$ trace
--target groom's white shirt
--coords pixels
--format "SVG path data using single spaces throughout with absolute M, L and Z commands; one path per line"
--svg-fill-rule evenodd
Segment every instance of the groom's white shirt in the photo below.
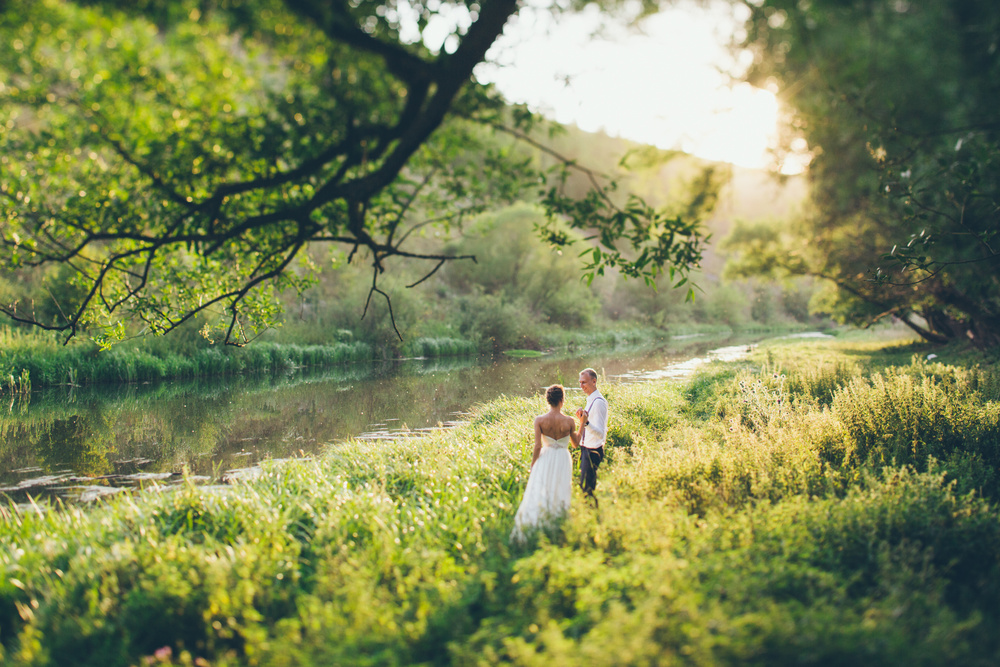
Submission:
M 588 423 L 585 429 L 584 439 L 581 445 L 585 447 L 595 449 L 604 445 L 607 431 L 608 403 L 598 389 L 588 396 L 585 409 L 588 415 L 587 419 Z

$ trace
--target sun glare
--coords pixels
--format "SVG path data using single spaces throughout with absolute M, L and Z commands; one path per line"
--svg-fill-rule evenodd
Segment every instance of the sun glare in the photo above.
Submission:
M 743 83 L 719 92 L 712 105 L 715 109 L 685 131 L 679 146 L 686 151 L 707 159 L 722 161 L 745 167 L 761 167 L 767 165 L 769 158 L 769 148 L 777 136 L 778 102 L 773 93 Z
M 733 70 L 734 59 L 724 45 L 735 24 L 723 15 L 696 8 L 666 10 L 643 21 L 641 33 L 603 25 L 601 15 L 595 10 L 558 18 L 558 23 L 548 13 L 528 8 L 520 13 L 488 56 L 490 62 L 477 68 L 476 75 L 483 82 L 493 82 L 512 103 L 523 103 L 556 121 L 670 149 L 680 149 L 703 158 L 753 168 L 769 167 L 773 160 L 768 151 L 776 138 L 779 108 L 774 92 L 732 82 L 724 72 Z M 598 28 L 604 29 L 600 36 L 593 37 Z

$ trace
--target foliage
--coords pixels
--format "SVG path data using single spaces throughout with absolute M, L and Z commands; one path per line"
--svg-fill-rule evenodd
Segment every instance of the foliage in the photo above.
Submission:
M 777 344 L 732 367 L 715 363 L 687 387 L 673 383 L 604 386 L 612 407 L 610 456 L 600 475 L 601 510 L 585 509 L 580 495 L 563 528 L 521 547 L 509 543 L 508 534 L 531 456 L 530 416 L 543 409 L 541 397 L 500 400 L 476 407 L 467 425 L 419 441 L 339 444 L 317 460 L 269 465 L 260 479 L 216 491 L 190 486 L 173 493 L 143 494 L 96 506 L 38 513 L 5 510 L 0 529 L 0 637 L 4 659 L 14 664 L 484 664 L 735 664 L 839 663 L 990 664 L 1000 652 L 995 634 L 1000 588 L 1000 519 L 996 480 L 979 495 L 960 491 L 966 469 L 946 472 L 922 450 L 910 460 L 925 472 L 880 462 L 875 467 L 848 453 L 845 427 L 857 411 L 880 406 L 876 382 L 838 368 L 880 369 L 909 389 L 916 425 L 929 424 L 937 386 L 956 389 L 955 409 L 996 410 L 997 368 L 900 360 L 913 346 L 849 342 Z M 747 395 L 747 380 L 766 386 L 736 424 L 726 415 L 689 416 L 692 395 L 705 404 Z M 836 383 L 832 407 L 822 407 L 811 396 Z M 929 442 L 942 432 L 933 428 L 919 434 Z
M 579 198 L 565 195 L 560 184 L 575 165 L 564 163 L 551 176 L 494 131 L 527 139 L 536 121 L 525 109 L 508 109 L 493 91 L 470 78 L 520 3 L 510 0 L 412 5 L 394 2 L 330 3 L 317 0 L 145 0 L 125 6 L 105 0 L 9 0 L 0 14 L 0 40 L 12 47 L 0 53 L 0 160 L 5 176 L 0 195 L 0 267 L 31 279 L 34 291 L 18 294 L 2 308 L 9 317 L 73 335 L 83 331 L 105 346 L 143 329 L 160 335 L 204 314 L 226 343 L 244 345 L 278 320 L 277 292 L 309 288 L 315 271 L 304 249 L 312 242 L 336 243 L 371 271 L 365 310 L 373 300 L 392 303 L 379 284 L 391 257 L 422 260 L 425 276 L 458 257 L 439 248 L 414 248 L 411 235 L 428 226 L 447 232 L 465 217 L 543 191 L 550 221 L 539 232 L 552 244 L 567 245 L 558 218 L 594 234 L 600 245 L 589 246 L 584 268 L 592 274 L 611 269 L 650 280 L 665 270 L 678 285 L 700 258 L 703 239 L 698 222 L 659 212 L 633 196 L 621 205 L 609 198 L 612 183 L 588 171 L 593 188 Z M 428 44 L 423 30 L 432 24 L 448 31 L 441 44 Z
M 684 290 L 673 290 L 662 281 L 659 289 L 651 290 L 643 281 L 623 280 L 613 271 L 594 279 L 589 290 L 581 283 L 573 250 L 554 248 L 534 235 L 534 226 L 544 223 L 542 208 L 522 202 L 466 219 L 444 246 L 456 254 L 476 254 L 476 262 L 450 263 L 414 288 L 406 287 L 423 277 L 423 266 L 402 257 L 378 284 L 392 298 L 394 322 L 411 338 L 461 337 L 480 342 L 483 349 L 531 346 L 542 348 L 564 346 L 567 340 L 608 344 L 622 331 L 644 329 L 644 338 L 696 331 L 767 328 L 775 329 L 826 325 L 826 320 L 809 316 L 805 305 L 813 288 L 802 284 L 767 285 L 737 281 L 720 284 L 704 270 L 689 274 L 700 287 L 695 303 L 685 302 Z M 315 266 L 331 268 L 317 273 L 317 284 L 303 295 L 285 295 L 286 313 L 274 340 L 308 344 L 327 342 L 330 330 L 345 329 L 390 355 L 404 354 L 408 341 L 398 342 L 385 305 L 377 299 L 359 322 L 371 278 L 366 268 L 345 263 L 345 254 L 310 248 L 310 256 Z M 625 140 L 569 129 L 551 139 L 559 154 L 575 162 L 596 165 L 620 183 L 620 189 L 634 191 L 693 220 L 709 217 L 698 177 L 713 166 L 694 158 L 665 153 L 642 163 L 629 160 L 629 172 L 617 166 L 617 155 L 640 150 Z M 576 196 L 588 188 L 586 176 L 579 174 L 566 181 L 567 193 Z M 437 233 L 425 228 L 412 236 L 414 244 L 439 244 Z M 558 229 L 569 239 L 579 239 L 581 234 L 564 226 Z
M 928 367 L 916 359 L 913 366 L 852 380 L 834 398 L 832 406 L 843 424 L 846 455 L 871 464 L 913 465 L 922 469 L 932 460 L 942 461 L 947 468 L 967 467 L 972 487 L 995 486 L 1000 457 L 1000 405 L 996 391 L 998 379 L 995 373 L 984 373 L 979 369 L 959 370 L 935 364 Z
M 547 325 L 573 329 L 587 326 L 599 305 L 580 279 L 574 260 L 560 248 L 545 243 L 532 234 L 532 229 L 545 224 L 544 213 L 537 208 L 521 205 L 483 216 L 470 225 L 462 238 L 449 246 L 453 253 L 477 255 L 477 263 L 451 264 L 444 273 L 444 282 L 451 293 L 464 300 L 461 310 L 467 314 L 461 325 L 462 332 L 478 333 L 499 348 L 511 346 L 519 336 Z M 564 228 L 560 233 L 570 237 L 570 232 Z M 487 322 L 494 311 L 495 317 Z
M 767 0 L 739 4 L 747 13 L 741 46 L 755 55 L 745 78 L 758 85 L 776 85 L 794 115 L 788 144 L 805 140 L 812 156 L 809 170 L 814 206 L 782 230 L 750 225 L 737 229 L 730 245 L 740 258 L 733 270 L 746 275 L 812 275 L 833 285 L 822 306 L 844 321 L 858 323 L 894 315 L 930 341 L 969 337 L 984 347 L 997 343 L 1000 330 L 1000 284 L 997 277 L 997 235 L 1000 206 L 1000 136 L 995 111 L 1000 100 L 1000 49 L 1000 8 L 988 0 L 934 0 L 923 2 L 821 0 L 807 3 Z

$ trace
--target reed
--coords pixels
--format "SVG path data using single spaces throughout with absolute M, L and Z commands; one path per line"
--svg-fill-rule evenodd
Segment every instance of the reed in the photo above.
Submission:
M 470 340 L 447 337 L 425 337 L 416 339 L 403 345 L 402 356 L 412 358 L 436 358 L 447 357 L 470 356 L 478 354 L 480 350 L 476 343 Z
M 19 376 L 15 377 L 13 373 L 8 374 L 7 379 L 7 387 L 8 392 L 11 396 L 18 397 L 30 395 L 31 389 L 31 382 L 30 371 L 27 369 L 22 369 Z
M 14 378 L 6 383 L 6 390 L 23 393 L 29 377 L 36 387 L 66 384 L 81 385 L 116 382 L 129 383 L 216 376 L 225 377 L 249 373 L 280 372 L 307 367 L 320 367 L 371 360 L 381 353 L 368 342 L 347 340 L 327 345 L 306 345 L 266 342 L 257 342 L 243 348 L 227 347 L 194 347 L 182 354 L 160 345 L 144 348 L 142 343 L 120 345 L 105 351 L 85 343 L 64 347 L 51 337 L 31 332 L 16 332 L 0 327 L 0 377 Z M 433 358 L 471 356 L 481 352 L 474 341 L 447 337 L 413 339 L 402 350 L 403 356 Z
M 104 352 L 87 345 L 53 348 L 29 346 L 0 351 L 0 376 L 27 377 L 36 387 L 66 384 L 81 385 L 116 382 L 129 383 L 214 376 L 232 376 L 246 373 L 279 372 L 302 367 L 319 367 L 373 359 L 373 348 L 362 341 L 329 345 L 285 345 L 274 343 L 256 343 L 245 348 L 225 347 L 210 347 L 198 349 L 187 356 L 159 350 L 149 351 L 136 347 L 118 346 Z

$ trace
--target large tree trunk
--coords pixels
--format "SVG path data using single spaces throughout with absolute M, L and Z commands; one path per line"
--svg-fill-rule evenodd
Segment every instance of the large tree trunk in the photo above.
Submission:
M 958 322 L 953 319 L 956 337 L 963 336 L 971 340 L 974 345 L 981 348 L 993 347 L 1000 344 L 1000 318 L 990 303 L 984 303 L 970 298 L 964 293 L 952 286 L 942 286 L 939 291 L 939 298 L 943 301 L 952 305 L 957 309 L 968 316 L 965 320 Z

